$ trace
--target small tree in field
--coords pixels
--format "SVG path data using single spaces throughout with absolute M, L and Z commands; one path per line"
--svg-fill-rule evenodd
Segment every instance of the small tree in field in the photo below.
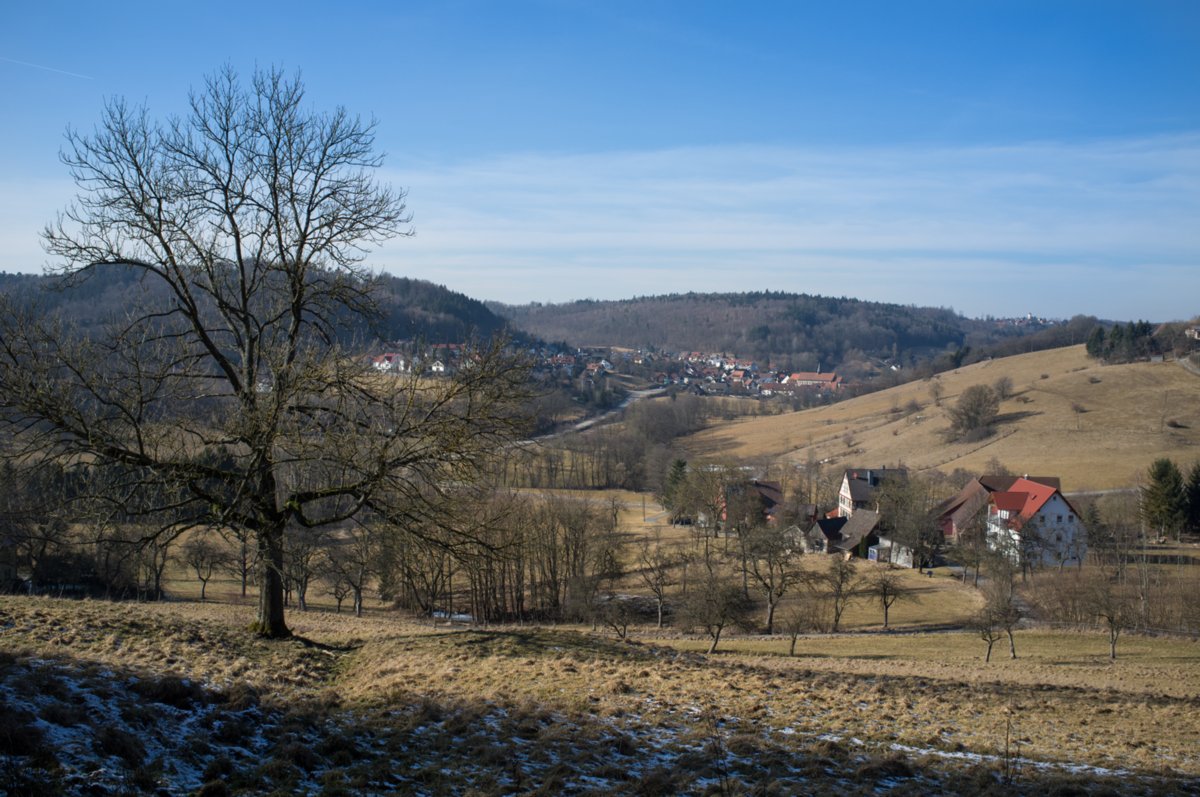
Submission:
M 748 574 L 751 585 L 765 599 L 767 607 L 765 622 L 766 634 L 774 634 L 776 611 L 781 601 L 800 578 L 796 566 L 797 554 L 781 529 L 763 525 L 751 529 L 746 535 L 746 556 L 743 567 Z
M 989 662 L 995 642 L 1003 638 L 1004 633 L 993 606 L 986 605 L 972 617 L 967 625 L 976 632 L 986 644 L 985 662 Z
M 973 385 L 963 392 L 954 406 L 947 410 L 951 420 L 950 434 L 953 438 L 963 440 L 975 440 L 984 438 L 992 433 L 992 426 L 998 414 L 999 408 L 999 398 L 993 388 L 986 385 Z
M 742 591 L 730 573 L 717 562 L 711 561 L 702 563 L 698 577 L 693 580 L 682 602 L 683 618 L 690 626 L 700 628 L 712 640 L 706 653 L 711 654 L 716 652 L 723 631 L 727 626 L 741 623 L 751 608 Z
M 984 590 L 986 605 L 984 611 L 995 628 L 1006 635 L 1010 644 L 1010 655 L 1013 660 L 1017 658 L 1015 647 L 1015 631 L 1023 616 L 1016 593 L 1014 569 L 1010 561 L 1002 556 L 993 556 L 989 563 L 989 580 Z
M 673 571 L 680 564 L 679 559 L 664 548 L 660 533 L 656 532 L 653 539 L 644 540 L 639 550 L 638 558 L 639 578 L 655 598 L 657 620 L 656 628 L 663 628 L 664 614 L 667 592 L 674 582 Z
M 830 556 L 827 570 L 809 575 L 808 583 L 816 600 L 825 604 L 829 613 L 829 631 L 834 634 L 839 630 L 841 619 L 845 610 L 851 601 L 859 596 L 862 583 L 853 559 L 847 559 L 840 556 Z
M 901 601 L 916 601 L 917 597 L 910 588 L 906 586 L 898 570 L 890 566 L 882 565 L 865 580 L 864 592 L 876 600 L 883 612 L 883 624 L 886 630 L 889 626 L 889 613 L 892 606 Z
M 1087 592 L 1088 599 L 1096 618 L 1102 622 L 1109 636 L 1110 660 L 1117 660 L 1117 641 L 1123 631 L 1136 623 L 1138 616 L 1136 600 L 1129 587 L 1101 572 L 1090 574 L 1090 583 Z
M 211 578 L 226 565 L 230 556 L 221 541 L 208 531 L 200 531 L 182 545 L 181 559 L 195 574 L 201 585 L 201 602 L 205 601 L 207 585 Z

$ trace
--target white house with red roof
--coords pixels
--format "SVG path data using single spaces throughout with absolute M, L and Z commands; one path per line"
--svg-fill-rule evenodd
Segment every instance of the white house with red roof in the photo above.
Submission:
M 783 381 L 790 386 L 797 387 L 815 388 L 821 390 L 837 391 L 842 386 L 842 380 L 834 373 L 806 372 L 796 372 L 788 375 Z
M 1015 480 L 1006 490 L 993 492 L 988 499 L 988 541 L 990 547 L 1003 551 L 1014 561 L 1027 565 L 1062 566 L 1069 563 L 1082 565 L 1087 549 L 1087 533 L 1078 512 L 1055 486 L 1023 477 Z

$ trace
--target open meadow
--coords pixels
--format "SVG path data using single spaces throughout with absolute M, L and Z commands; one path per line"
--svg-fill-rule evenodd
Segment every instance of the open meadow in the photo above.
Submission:
M 248 635 L 251 607 L 187 602 L 135 604 L 0 597 L 0 701 L 4 702 L 0 774 L 13 793 L 141 793 L 163 788 L 163 793 L 664 794 L 920 793 L 1188 794 L 1200 788 L 1200 643 L 1170 639 L 1128 638 L 1117 661 L 1109 663 L 1100 633 L 1018 631 L 1016 661 L 1004 655 L 984 665 L 982 643 L 969 633 L 869 633 L 803 636 L 790 657 L 786 638 L 732 637 L 717 655 L 702 656 L 698 639 L 639 628 L 626 643 L 608 634 L 570 627 L 435 627 L 374 610 L 361 618 L 324 611 L 288 614 L 297 639 L 267 642 Z

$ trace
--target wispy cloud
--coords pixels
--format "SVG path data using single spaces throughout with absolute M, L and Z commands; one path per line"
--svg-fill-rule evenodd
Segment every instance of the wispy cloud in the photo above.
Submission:
M 1200 135 L 1075 144 L 1035 143 L 1021 146 L 811 149 L 751 146 L 563 155 L 525 154 L 475 162 L 436 165 L 396 164 L 395 183 L 409 186 L 419 236 L 379 253 L 390 269 L 443 282 L 474 295 L 511 301 L 612 297 L 675 291 L 785 289 L 950 306 L 974 314 L 1016 312 L 1172 317 L 1200 311 L 1190 304 L 1200 285 Z
M 954 308 L 972 315 L 1024 313 L 1160 319 L 1192 317 L 1200 307 L 1200 140 L 1198 135 L 1068 144 L 1045 143 L 997 147 L 918 147 L 818 149 L 751 146 L 582 154 L 515 154 L 467 163 L 389 163 L 391 182 L 408 188 L 418 236 L 389 244 L 370 259 L 393 272 L 433 280 L 476 297 L 514 302 L 610 298 L 688 291 L 787 290 Z M 29 271 L 44 262 L 36 233 L 75 192 L 66 180 L 26 183 L 0 180 L 0 269 Z

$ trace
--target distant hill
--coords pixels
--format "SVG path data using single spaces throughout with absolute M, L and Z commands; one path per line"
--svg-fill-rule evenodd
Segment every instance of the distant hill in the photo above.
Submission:
M 946 352 L 959 357 L 958 365 L 972 352 L 983 353 L 988 347 L 1024 341 L 1038 348 L 1084 342 L 1096 319 L 1083 319 L 1062 339 L 1037 344 L 1037 338 L 1067 325 L 1018 324 L 968 319 L 948 309 L 911 306 L 778 292 L 707 294 L 691 293 L 613 301 L 587 300 L 563 304 L 489 305 L 516 325 L 546 340 L 563 340 L 576 345 L 618 346 L 674 351 L 721 351 L 795 370 L 871 370 L 872 363 L 910 367 Z
M 369 327 L 357 319 L 340 330 L 346 339 L 363 342 L 419 339 L 429 343 L 462 342 L 474 337 L 486 339 L 506 330 L 521 338 L 524 334 L 509 329 L 508 322 L 479 301 L 430 282 L 383 274 L 377 279 L 376 298 L 381 317 Z M 31 301 L 36 300 L 49 312 L 57 312 L 85 331 L 122 315 L 131 307 L 143 307 L 170 300 L 164 286 L 153 281 L 142 279 L 133 270 L 117 267 L 97 268 L 92 276 L 67 290 L 56 290 L 60 278 L 37 275 L 0 273 L 0 290 Z
M 1061 476 L 1066 492 L 1130 487 L 1156 457 L 1171 457 L 1182 467 L 1200 459 L 1200 378 L 1175 361 L 1103 365 L 1087 356 L 1083 345 L 986 361 L 946 372 L 931 380 L 921 380 L 827 406 L 784 415 L 718 423 L 678 443 L 690 456 L 801 463 L 818 460 L 834 471 L 847 467 L 894 466 L 950 472 L 959 467 L 980 474 L 993 458 L 1014 472 Z M 1001 404 L 995 436 L 971 443 L 947 443 L 944 434 L 950 424 L 946 411 L 967 387 L 977 384 L 993 385 L 1003 377 L 1012 381 L 1012 395 Z M 932 383 L 940 385 L 940 403 L 935 403 Z

